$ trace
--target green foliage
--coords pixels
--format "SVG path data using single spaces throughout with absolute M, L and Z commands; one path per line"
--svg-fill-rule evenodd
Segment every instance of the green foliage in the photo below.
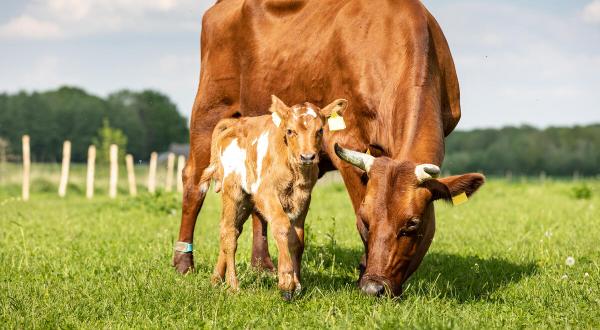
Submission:
M 438 329 L 555 328 L 593 329 L 599 326 L 600 279 L 598 239 L 600 224 L 597 220 L 600 199 L 595 195 L 583 204 L 565 194 L 574 184 L 551 180 L 544 183 L 511 184 L 492 179 L 466 204 L 457 207 L 436 203 L 436 236 L 421 266 L 405 286 L 403 296 L 398 299 L 375 299 L 361 295 L 355 284 L 358 274 L 356 267 L 363 253 L 362 243 L 356 230 L 354 213 L 347 194 L 340 184 L 320 185 L 315 189 L 308 218 L 307 244 L 303 260 L 303 294 L 289 304 L 281 300 L 275 275 L 257 273 L 250 268 L 251 221 L 247 222 L 239 240 L 237 260 L 241 291 L 233 294 L 225 287 L 211 285 L 210 278 L 219 250 L 220 196 L 210 192 L 199 217 L 194 243 L 197 272 L 186 276 L 176 274 L 170 264 L 180 222 L 179 196 L 168 194 L 109 200 L 104 192 L 89 202 L 83 195 L 69 194 L 63 199 L 56 197 L 56 187 L 47 193 L 35 193 L 27 204 L 7 195 L 4 187 L 0 186 L 0 321 L 4 328 L 293 328 L 383 329 L 410 328 Z M 277 250 L 270 236 L 270 251 L 276 258 Z M 600 181 L 588 181 L 588 187 L 598 189 Z M 565 264 L 568 257 L 574 257 L 575 265 Z
M 39 93 L 0 94 L 0 137 L 7 139 L 10 143 L 9 152 L 16 155 L 21 153 L 21 136 L 28 133 L 31 137 L 32 161 L 56 161 L 61 159 L 62 144 L 64 140 L 72 140 L 72 159 L 77 162 L 86 161 L 87 149 L 103 124 L 103 119 L 107 118 L 113 127 L 122 131 L 129 141 L 127 152 L 139 159 L 146 159 L 152 151 L 165 151 L 171 143 L 187 142 L 188 134 L 186 119 L 178 113 L 176 106 L 164 95 L 158 92 L 148 90 L 140 92 L 122 91 L 110 95 L 105 99 L 88 94 L 82 89 L 70 87 L 63 87 L 56 90 Z
M 516 175 L 537 175 L 543 171 L 552 176 L 570 176 L 575 172 L 588 176 L 594 176 L 598 174 L 600 161 L 600 125 L 578 126 L 571 128 L 561 128 L 553 127 L 543 130 L 539 130 L 530 126 L 514 127 L 507 127 L 500 129 L 485 129 L 469 131 L 458 131 L 451 134 L 446 141 L 446 159 L 443 167 L 453 173 L 461 173 L 482 170 L 487 174 L 503 175 L 509 171 Z
M 572 194 L 575 199 L 582 200 L 587 200 L 591 199 L 592 195 L 592 191 L 590 187 L 586 184 L 584 183 L 579 185 L 572 187 Z
M 103 126 L 98 130 L 97 137 L 94 138 L 92 142 L 96 146 L 97 150 L 97 159 L 99 163 L 108 163 L 110 155 L 110 147 L 113 143 L 118 146 L 119 154 L 118 159 L 123 160 L 125 156 L 126 152 L 127 143 L 128 139 L 120 129 L 112 128 L 109 123 L 108 119 L 105 118 L 103 121 Z

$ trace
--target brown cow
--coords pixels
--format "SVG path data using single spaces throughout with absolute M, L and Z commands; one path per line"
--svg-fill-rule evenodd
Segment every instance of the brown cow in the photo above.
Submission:
M 202 191 L 206 191 L 211 179 L 215 179 L 215 191 L 222 191 L 222 206 L 220 251 L 212 282 L 218 283 L 226 279 L 227 284 L 236 291 L 239 287 L 235 267 L 235 255 L 237 247 L 237 241 L 247 217 L 253 212 L 270 224 L 279 252 L 278 272 L 279 286 L 286 300 L 291 299 L 293 293 L 301 290 L 300 280 L 301 262 L 304 246 L 304 223 L 310 201 L 312 189 L 317 180 L 319 156 L 321 150 L 323 130 L 326 119 L 333 111 L 342 112 L 347 104 L 347 100 L 337 100 L 323 109 L 309 103 L 288 107 L 274 95 L 270 110 L 273 115 L 234 119 L 224 119 L 218 123 L 212 136 L 211 161 L 200 181 Z
M 419 0 L 220 0 L 203 17 L 200 82 L 191 120 L 191 154 L 184 172 L 185 191 L 179 241 L 191 243 L 197 215 L 205 198 L 199 187 L 201 174 L 209 164 L 211 132 L 221 118 L 262 115 L 269 105 L 269 93 L 273 93 L 294 104 L 307 100 L 322 107 L 324 101 L 340 96 L 350 101 L 344 116 L 348 129 L 334 132 L 325 130 L 320 172 L 337 169 L 341 172 L 357 216 L 357 226 L 365 245 L 360 285 L 367 294 L 381 294 L 387 288 L 394 294 L 400 294 L 401 286 L 421 262 L 433 238 L 435 225 L 433 199 L 446 197 L 461 190 L 472 194 L 483 182 L 483 177 L 475 174 L 420 183 L 414 172 L 418 164 L 442 164 L 444 157 L 444 138 L 453 131 L 460 118 L 459 86 L 450 50 L 438 24 Z M 252 263 L 267 268 L 273 267 L 267 251 L 265 225 L 258 216 L 253 215 L 254 234 Z M 334 143 L 363 153 L 368 150 L 377 158 L 368 172 L 335 156 Z M 175 252 L 174 264 L 178 271 L 187 272 L 193 265 L 191 248 Z M 413 233 L 405 236 L 406 229 Z

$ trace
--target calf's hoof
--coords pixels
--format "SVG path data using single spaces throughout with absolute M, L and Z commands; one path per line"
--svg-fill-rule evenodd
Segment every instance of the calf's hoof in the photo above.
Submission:
M 193 272 L 195 270 L 194 266 L 193 255 L 192 253 L 184 253 L 176 251 L 175 250 L 173 260 L 173 264 L 172 264 L 180 274 L 185 274 L 189 272 Z
M 213 286 L 217 286 L 223 283 L 224 279 L 220 274 L 213 274 L 211 277 L 211 283 Z
M 282 291 L 281 294 L 283 300 L 287 302 L 290 302 L 293 298 L 293 292 L 291 291 Z

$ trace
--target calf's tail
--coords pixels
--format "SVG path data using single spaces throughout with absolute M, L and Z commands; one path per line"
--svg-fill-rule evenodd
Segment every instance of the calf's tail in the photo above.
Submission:
M 215 181 L 214 189 L 216 193 L 220 192 L 222 183 L 222 172 L 220 160 L 219 142 L 221 135 L 225 130 L 233 125 L 238 119 L 231 118 L 219 121 L 214 130 L 212 135 L 211 146 L 211 154 L 209 166 L 204 171 L 200 179 L 200 188 L 203 193 L 207 192 L 210 186 L 211 179 Z

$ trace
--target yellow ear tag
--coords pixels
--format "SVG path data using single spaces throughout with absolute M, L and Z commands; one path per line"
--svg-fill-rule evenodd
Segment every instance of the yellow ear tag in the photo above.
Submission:
M 466 193 L 464 192 L 460 194 L 452 197 L 452 201 L 454 206 L 457 206 L 465 203 L 468 202 L 468 197 Z
M 367 155 L 371 155 L 370 149 L 368 147 L 366 153 Z
M 344 130 L 346 127 L 343 117 L 339 116 L 340 115 L 336 112 L 338 111 L 334 111 L 330 117 L 328 119 L 329 130 L 331 131 L 335 131 Z

